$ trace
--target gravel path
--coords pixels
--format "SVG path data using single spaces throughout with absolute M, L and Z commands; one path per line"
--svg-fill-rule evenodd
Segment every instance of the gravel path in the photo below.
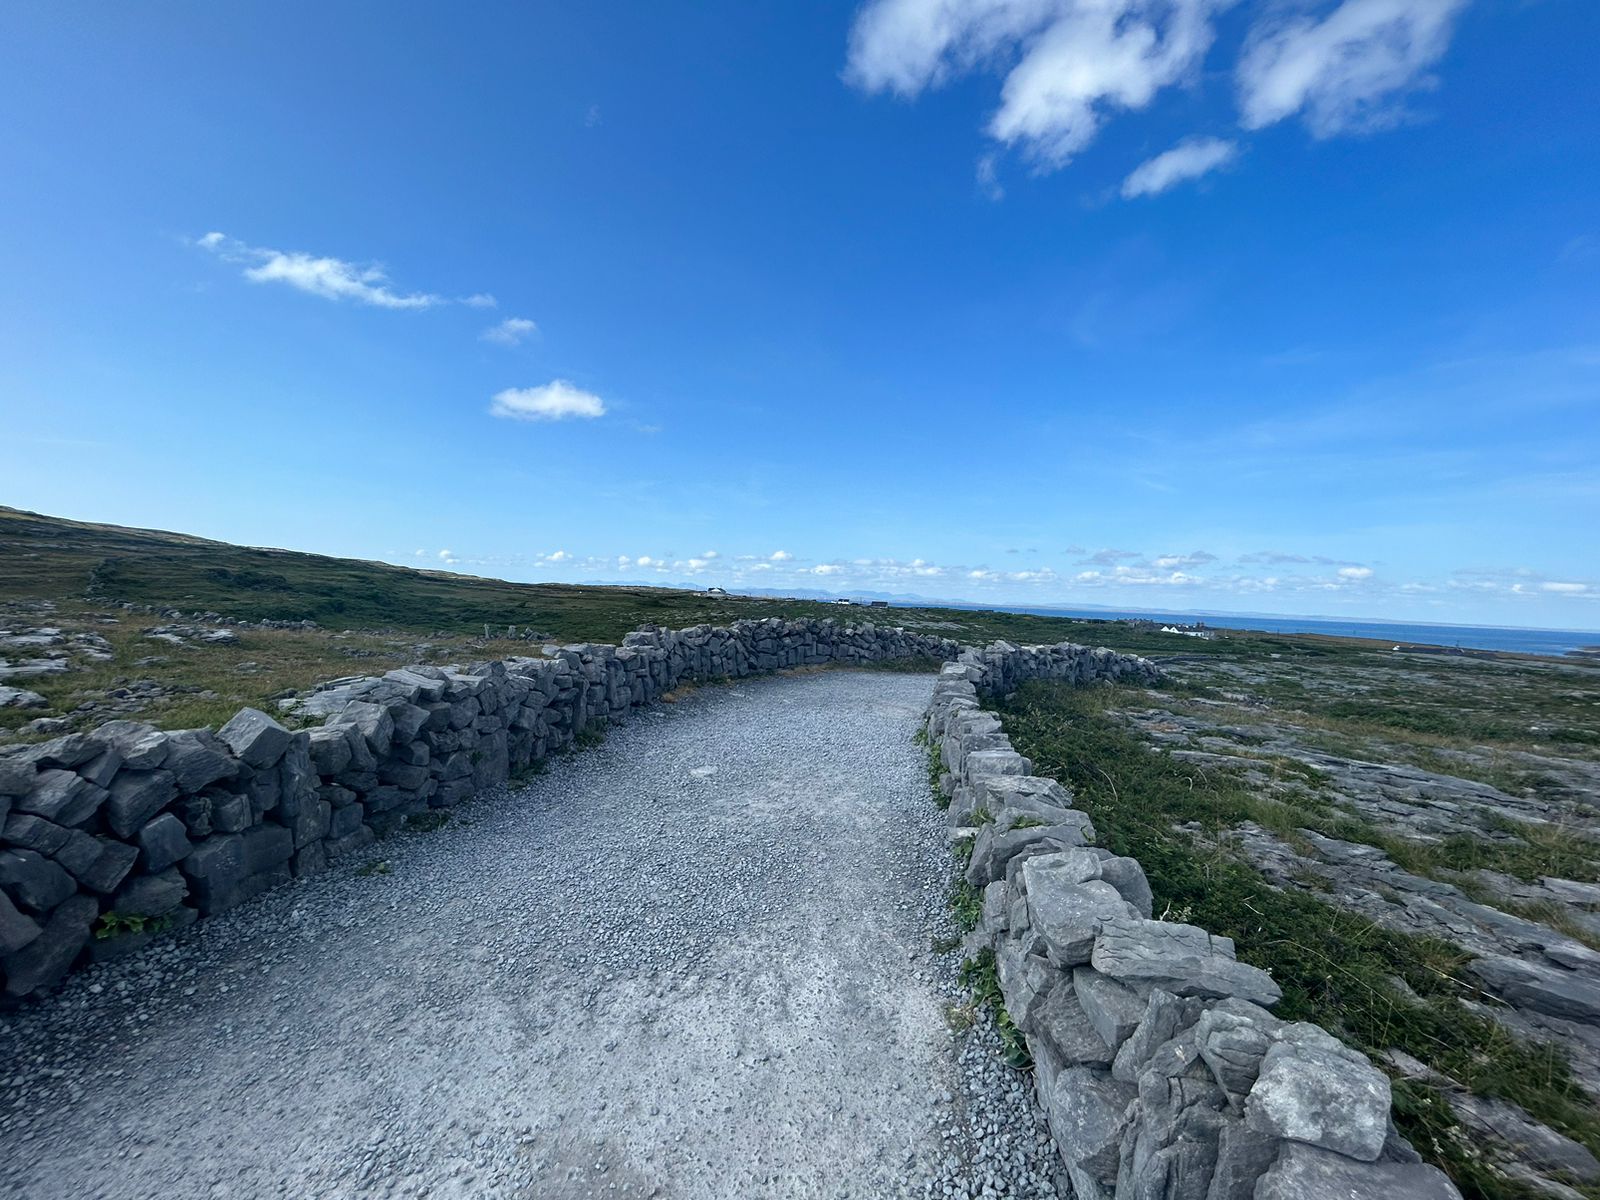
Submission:
M 279 891 L 123 962 L 81 972 L 48 1001 L 0 1018 L 0 1195 L 29 1197 L 634 1197 L 1054 1195 L 1043 1134 L 1023 1080 L 997 1066 L 992 1030 L 951 1035 L 955 955 L 933 953 L 932 939 L 947 933 L 948 851 L 913 733 L 930 684 L 920 675 L 828 671 L 707 688 L 615 731 L 602 747 L 559 761 L 529 785 L 464 805 L 442 830 L 402 835 L 377 847 L 378 870 L 356 864 Z

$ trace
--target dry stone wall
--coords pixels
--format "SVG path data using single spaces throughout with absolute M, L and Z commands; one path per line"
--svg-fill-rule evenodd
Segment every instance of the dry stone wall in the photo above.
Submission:
M 216 731 L 163 732 L 135 721 L 120 721 L 6 753 L 0 760 L 0 986 L 9 1000 L 35 995 L 84 962 L 129 953 L 159 934 L 233 907 L 293 878 L 314 874 L 431 808 L 446 807 L 576 743 L 588 729 L 623 720 L 681 684 L 802 666 L 925 657 L 938 661 L 960 651 L 955 641 L 866 623 L 770 619 L 671 631 L 646 628 L 628 635 L 621 646 L 575 645 L 460 670 L 418 666 L 369 677 L 335 680 L 291 705 L 295 723 L 321 718 L 317 726 L 293 730 L 257 709 L 244 709 Z
M 123 720 L 0 755 L 0 985 L 10 1001 L 40 993 L 81 963 L 131 952 L 162 931 L 183 927 L 359 851 L 409 818 L 491 787 L 684 684 L 796 667 L 918 657 L 946 660 L 928 713 L 928 729 L 940 747 L 953 824 L 974 832 L 968 879 L 985 891 L 981 936 L 993 950 L 1006 1003 L 1034 1053 L 1038 1094 L 1080 1200 L 1259 1200 L 1457 1195 L 1393 1130 L 1387 1077 L 1319 1028 L 1273 1017 L 1278 990 L 1266 973 L 1236 960 L 1231 942 L 1191 926 L 1152 919 L 1151 890 L 1138 863 L 1095 848 L 1092 823 L 1057 781 L 1036 777 L 979 698 L 1042 677 L 1075 683 L 1156 677 L 1147 660 L 1079 646 L 965 648 L 950 640 L 868 624 L 773 620 L 630 633 L 621 646 L 577 645 L 457 670 L 421 666 L 332 682 L 291 704 L 298 730 L 248 708 L 216 730 L 165 731 Z
M 1444 1173 L 1424 1163 L 1393 1127 L 1389 1080 L 1364 1057 L 1315 1025 L 1283 1021 L 1269 1012 L 1281 993 L 1267 972 L 1236 960 L 1233 942 L 1190 925 L 1153 918 L 1152 892 L 1140 863 L 1095 847 L 1093 823 L 1058 781 L 1034 776 L 1031 762 L 1013 749 L 996 714 L 983 708 L 984 694 L 1004 695 L 1031 678 L 1155 680 L 1152 663 L 1079 647 L 1019 648 L 1002 644 L 964 652 L 942 669 L 927 716 L 928 733 L 940 750 L 951 823 L 974 839 L 966 880 L 983 891 L 982 919 L 975 938 L 991 951 L 1008 1012 L 1029 1043 L 1039 1098 L 1078 1200 L 1460 1200 Z

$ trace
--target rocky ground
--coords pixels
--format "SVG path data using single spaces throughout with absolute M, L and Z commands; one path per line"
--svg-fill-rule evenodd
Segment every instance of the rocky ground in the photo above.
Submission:
M 1198 772 L 1229 772 L 1246 781 L 1264 804 L 1259 817 L 1219 831 L 1185 827 L 1200 840 L 1215 839 L 1240 852 L 1276 886 L 1312 894 L 1390 929 L 1440 940 L 1462 950 L 1466 979 L 1480 991 L 1474 1007 L 1518 1036 L 1557 1046 L 1592 1102 L 1600 1102 L 1600 757 L 1593 738 L 1600 709 L 1600 681 L 1591 668 L 1560 664 L 1446 663 L 1400 656 L 1381 669 L 1335 663 L 1185 661 L 1168 667 L 1180 686 L 1146 693 L 1116 713 L 1128 726 Z M 1450 1099 L 1462 1127 L 1496 1144 L 1530 1192 L 1570 1200 L 1600 1185 L 1600 1160 L 1578 1143 L 1527 1119 L 1522 1110 L 1474 1095 L 1401 1054 L 1389 1064 L 1396 1074 L 1436 1083 Z
M 310 622 L 269 619 L 242 621 L 213 612 L 185 613 L 106 603 L 92 605 L 36 599 L 0 601 L 0 742 L 54 737 L 119 718 L 136 718 L 168 729 L 221 724 L 243 705 L 275 710 L 275 699 L 330 678 L 423 662 L 474 661 L 526 652 L 545 636 L 528 627 L 496 627 L 484 637 L 458 633 L 413 634 L 394 631 L 322 629 Z
M 472 801 L 439 830 L 397 835 L 371 859 L 278 891 L 127 958 L 80 972 L 47 1001 L 0 1017 L 0 1195 L 25 1197 L 283 1196 L 1057 1196 L 1053 1156 L 1026 1078 L 1005 1068 L 988 1018 L 962 1033 L 964 1006 L 945 904 L 951 868 L 943 815 L 931 802 L 923 753 L 910 739 L 930 686 L 925 676 L 830 671 L 706 689 L 649 714 L 517 789 Z

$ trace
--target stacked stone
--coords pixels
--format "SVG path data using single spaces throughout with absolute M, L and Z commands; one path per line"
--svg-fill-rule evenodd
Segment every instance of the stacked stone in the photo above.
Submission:
M 986 693 L 1007 696 L 1025 682 L 1042 679 L 1081 684 L 1102 680 L 1152 684 L 1159 678 L 1159 670 L 1149 660 L 1103 648 L 1092 648 L 1071 643 L 1048 646 L 1019 647 L 1004 641 L 997 641 L 984 648 L 967 648 L 956 658 L 959 664 L 977 672 Z
M 217 731 L 162 732 L 140 722 L 120 721 L 0 755 L 0 982 L 7 997 L 24 997 L 50 987 L 78 963 L 127 953 L 159 934 L 232 907 L 290 879 L 314 874 L 430 808 L 449 806 L 574 743 L 586 729 L 621 720 L 683 683 L 800 666 L 918 657 L 944 659 L 962 652 L 958 643 L 898 629 L 823 620 L 767 620 L 673 631 L 646 629 L 626 636 L 622 646 L 577 645 L 460 670 L 421 666 L 330 682 L 288 709 L 321 725 L 292 732 L 266 713 L 244 709 Z
M 1092 823 L 1059 782 L 1035 776 L 980 699 L 1033 678 L 1152 680 L 1157 674 L 1149 662 L 1073 646 L 1021 649 L 1001 644 L 964 652 L 942 668 L 926 723 L 940 750 L 951 823 L 974 840 L 967 881 L 984 892 L 978 939 L 992 949 L 1005 1004 L 1035 1058 L 1035 1088 L 1079 1200 L 1371 1200 L 1459 1198 L 1446 1176 L 1424 1163 L 1393 1127 L 1389 1080 L 1365 1058 L 1313 1024 L 1283 1022 L 1269 1011 L 1281 994 L 1267 972 L 1236 960 L 1233 943 L 1191 925 L 1152 919 L 1152 893 L 1140 863 L 1095 847 Z

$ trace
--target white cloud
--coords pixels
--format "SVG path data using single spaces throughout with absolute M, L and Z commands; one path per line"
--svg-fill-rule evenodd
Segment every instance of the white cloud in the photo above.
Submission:
M 789 561 L 794 557 L 789 552 L 781 550 L 772 553 L 769 557 L 769 561 L 774 562 L 784 562 Z
M 977 185 L 986 197 L 997 202 L 1004 198 L 1005 190 L 999 181 L 997 167 L 997 154 L 991 153 L 983 155 L 979 160 L 975 172 Z
M 563 550 L 558 550 L 544 556 L 547 562 L 560 562 L 569 560 L 572 556 L 567 552 Z
M 230 263 L 245 264 L 243 274 L 248 281 L 259 283 L 281 283 L 306 293 L 334 300 L 351 300 L 371 306 L 392 309 L 425 309 L 445 302 L 440 296 L 426 293 L 401 293 L 391 289 L 386 273 L 377 265 L 362 265 L 329 256 L 320 256 L 298 251 L 289 252 L 248 246 L 219 232 L 211 232 L 198 239 L 195 244 Z
M 633 559 L 627 555 L 619 555 L 616 560 L 618 568 L 626 568 L 632 565 Z
M 432 307 L 440 302 L 437 296 L 421 293 L 401 294 L 389 289 L 384 271 L 375 267 L 361 267 L 336 258 L 315 256 L 299 252 L 273 252 L 260 265 L 245 269 L 245 277 L 253 282 L 280 282 L 299 290 L 330 299 L 353 299 L 372 306 L 395 309 L 415 309 Z
M 1212 42 L 1211 12 L 1229 0 L 872 0 L 860 12 L 851 31 L 846 80 L 868 92 L 889 91 L 907 98 L 980 67 L 1012 62 L 1002 87 L 1001 104 L 990 120 L 987 132 L 997 141 L 1020 148 L 1043 168 L 1061 167 L 1095 138 L 1104 119 L 1113 111 L 1143 109 L 1161 89 L 1180 80 L 1196 68 Z
M 1108 572 L 1097 570 L 1085 570 L 1075 575 L 1075 582 L 1091 586 L 1132 586 L 1136 587 L 1165 586 L 1181 587 L 1213 582 L 1179 570 L 1155 570 L 1143 565 L 1124 565 L 1116 565 Z
M 707 550 L 702 553 L 700 557 L 707 560 L 714 560 L 720 557 L 720 553 L 715 550 Z
M 638 566 L 647 567 L 660 565 L 658 561 L 647 555 L 641 555 L 636 560 Z
M 1102 566 L 1113 565 L 1119 561 L 1140 559 L 1143 557 L 1139 552 L 1112 548 L 1103 548 L 1084 559 L 1080 563 Z
M 487 293 L 476 293 L 461 298 L 459 302 L 464 305 L 472 308 L 489 309 L 497 307 L 498 301 L 494 295 Z
M 1304 111 L 1306 123 L 1319 138 L 1382 124 L 1393 118 L 1392 104 L 1400 92 L 1429 83 L 1422 73 L 1442 56 L 1450 39 L 1452 22 L 1468 0 L 1346 0 L 1321 20 L 1305 14 L 1270 17 L 1256 27 L 1236 71 L 1243 125 L 1256 130 Z
M 538 332 L 538 327 L 534 321 L 519 317 L 509 317 L 481 333 L 479 339 L 508 347 L 515 347 Z
M 827 563 L 817 565 L 817 566 L 811 569 L 814 574 L 825 576 L 840 573 L 844 568 L 838 564 Z
M 1121 188 L 1122 197 L 1127 198 L 1158 194 L 1181 182 L 1198 178 L 1233 161 L 1237 157 L 1238 149 L 1235 143 L 1214 138 L 1191 138 L 1144 162 L 1126 177 Z
M 1342 579 L 1351 580 L 1364 580 L 1370 578 L 1374 573 L 1371 567 L 1357 566 L 1347 566 L 1339 569 L 1337 573 Z
M 1242 564 L 1275 564 L 1359 565 L 1345 562 L 1322 555 L 1307 555 L 1268 550 L 1241 555 L 1237 561 Z
M 1581 594 L 1588 591 L 1588 586 L 1582 583 L 1552 581 L 1541 584 L 1542 590 L 1553 593 L 1564 594 Z
M 985 71 L 1003 76 L 999 103 L 985 129 L 994 141 L 1017 150 L 1043 171 L 1063 167 L 1095 140 L 1105 123 L 1120 113 L 1144 110 L 1163 90 L 1197 77 L 1215 40 L 1214 16 L 1238 0 L 866 0 L 851 27 L 844 79 L 868 93 L 888 92 L 909 100 L 969 73 Z M 1300 113 L 1316 137 L 1380 126 L 1395 119 L 1397 102 L 1406 91 L 1431 85 L 1427 71 L 1447 49 L 1454 21 L 1469 0 L 1265 0 L 1233 68 L 1243 127 L 1256 130 Z M 1123 196 L 1151 195 L 1224 166 L 1239 153 L 1232 141 L 1196 137 L 1137 167 L 1122 183 Z M 994 200 L 1003 197 L 995 152 L 977 158 L 977 187 Z
M 1205 565 L 1217 561 L 1217 556 L 1207 551 L 1198 550 L 1187 554 L 1168 554 L 1155 557 L 1152 561 L 1154 566 L 1163 569 L 1170 569 Z
M 1180 79 L 1197 64 L 1211 44 L 1210 0 L 1168 0 L 1151 4 L 1140 0 L 1081 0 L 1036 40 L 1004 82 L 1001 106 L 989 122 L 989 135 L 1009 145 L 1021 144 L 1030 157 L 1045 167 L 1061 167 L 1094 139 L 1108 110 L 1145 108 L 1160 89 Z
M 592 419 L 602 416 L 607 412 L 604 403 L 597 395 L 583 390 L 564 380 L 556 380 L 546 385 L 520 389 L 512 388 L 503 390 L 494 396 L 489 410 L 492 416 L 522 420 L 558 420 L 568 418 Z

